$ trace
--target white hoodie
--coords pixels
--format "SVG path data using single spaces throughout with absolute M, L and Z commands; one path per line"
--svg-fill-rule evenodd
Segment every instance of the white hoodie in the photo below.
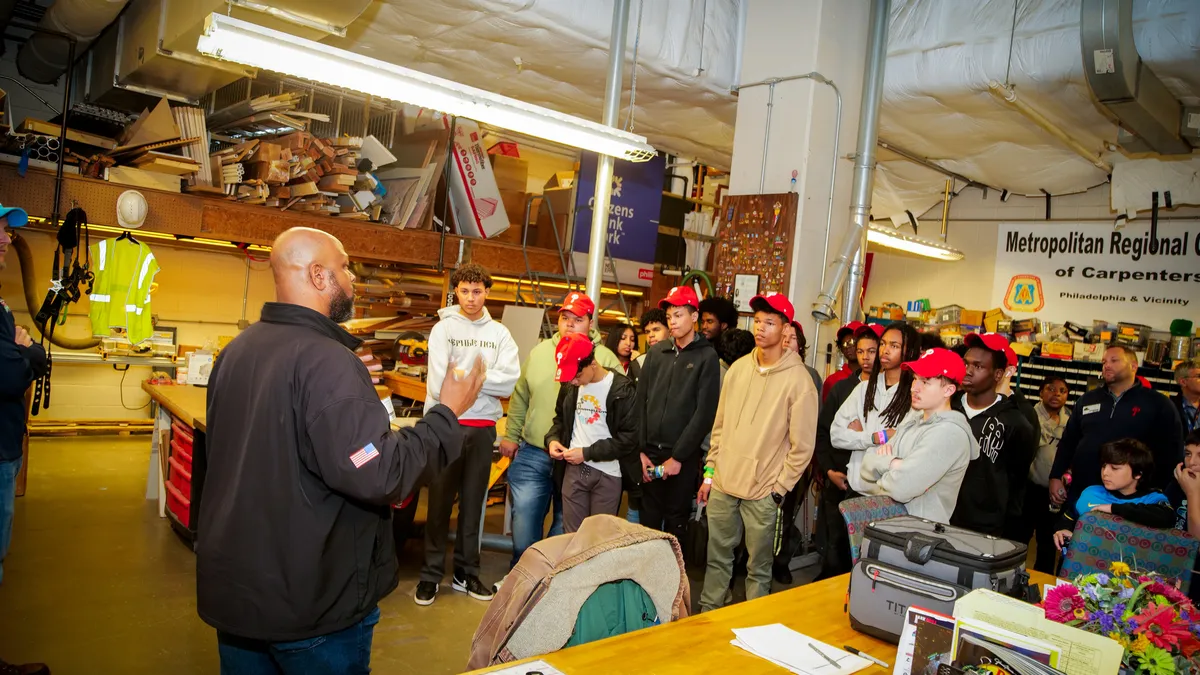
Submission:
M 890 404 L 900 385 L 895 385 L 890 388 L 886 386 L 885 373 L 880 373 L 875 376 L 877 380 L 875 392 L 873 409 L 865 419 L 862 415 L 869 381 L 860 382 L 838 410 L 830 430 L 830 439 L 833 446 L 840 449 L 852 451 L 847 472 L 848 481 L 854 490 L 862 494 L 869 487 L 859 474 L 864 452 L 877 446 L 872 434 L 886 428 L 881 419 L 881 413 Z M 902 426 L 906 421 L 921 417 L 920 411 L 910 410 L 896 427 Z M 855 431 L 849 428 L 850 423 L 856 420 L 860 422 L 863 432 Z
M 479 358 L 483 358 L 486 369 L 486 377 L 479 396 L 469 410 L 460 416 L 460 420 L 484 420 L 495 422 L 502 416 L 503 410 L 498 398 L 510 397 L 520 374 L 520 366 L 518 348 L 509 331 L 502 323 L 493 321 L 486 308 L 479 319 L 472 321 L 462 314 L 456 305 L 438 310 L 439 320 L 431 330 L 428 345 L 428 364 L 426 410 L 439 403 L 438 399 L 449 363 L 453 361 L 457 369 L 468 372 Z

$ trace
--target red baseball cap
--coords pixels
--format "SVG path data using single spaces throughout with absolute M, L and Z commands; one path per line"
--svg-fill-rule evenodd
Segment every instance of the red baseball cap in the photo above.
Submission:
M 751 309 L 756 312 L 761 311 L 773 312 L 784 316 L 788 323 L 794 323 L 794 308 L 791 302 L 782 294 L 774 292 L 769 292 L 753 297 L 749 302 Z
M 677 286 L 670 289 L 666 297 L 658 303 L 660 309 L 666 310 L 669 307 L 674 306 L 679 307 L 684 306 L 688 306 L 692 307 L 694 311 L 698 311 L 699 305 L 699 300 L 694 290 L 688 286 Z
M 592 355 L 594 351 L 594 345 L 588 336 L 576 333 L 569 333 L 561 338 L 556 348 L 556 358 L 557 368 L 555 378 L 557 382 L 562 383 L 568 382 L 575 378 L 580 368 L 580 361 Z
M 859 329 L 866 325 L 858 321 L 851 321 L 844 325 L 837 331 L 836 336 L 839 341 L 843 339 L 844 334 L 849 333 L 852 335 L 856 335 Z
M 1009 366 L 1016 366 L 1018 362 L 1017 355 L 1010 345 L 1008 339 L 997 333 L 970 333 L 964 339 L 964 344 L 968 347 L 981 347 L 996 352 L 1000 352 L 1004 353 Z
M 868 336 L 873 336 L 877 341 L 882 339 L 882 336 L 886 329 L 885 325 L 879 324 L 862 324 L 854 331 L 854 338 L 856 341 L 865 335 Z
M 595 305 L 589 296 L 581 292 L 573 291 L 565 297 L 559 311 L 567 311 L 578 316 L 584 316 L 591 317 L 595 311 Z
M 924 352 L 917 360 L 903 363 L 901 367 L 911 371 L 919 377 L 924 378 L 943 376 L 960 385 L 965 375 L 965 364 L 961 357 L 948 349 L 940 348 L 934 348 Z

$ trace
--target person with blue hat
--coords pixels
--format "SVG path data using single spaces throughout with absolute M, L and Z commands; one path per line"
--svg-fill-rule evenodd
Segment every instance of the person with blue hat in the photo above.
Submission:
M 34 343 L 26 328 L 15 325 L 10 307 L 0 297 L 0 402 L 0 583 L 3 583 L 3 564 L 11 538 L 17 475 L 22 464 L 22 442 L 26 433 L 25 416 L 25 392 L 34 381 L 46 373 L 48 356 L 42 346 Z M 21 208 L 0 206 L 0 270 L 4 269 L 12 237 L 9 230 L 25 226 L 28 221 L 28 214 Z M 12 665 L 0 659 L 0 672 L 12 672 L 32 675 L 49 674 L 49 669 L 43 664 Z

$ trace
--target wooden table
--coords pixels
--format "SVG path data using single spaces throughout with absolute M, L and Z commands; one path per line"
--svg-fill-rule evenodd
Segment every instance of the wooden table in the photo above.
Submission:
M 704 673 L 727 673 L 735 675 L 780 675 L 788 671 L 729 644 L 733 629 L 780 623 L 811 637 L 839 648 L 849 645 L 895 666 L 897 646 L 857 632 L 851 628 L 848 615 L 843 611 L 849 579 L 846 574 L 674 622 L 559 651 L 539 658 L 567 674 L 626 672 L 693 675 Z M 1053 577 L 1030 570 L 1031 581 L 1038 584 L 1053 583 Z M 883 675 L 892 671 L 872 664 L 862 674 Z M 473 672 L 482 673 L 513 666 L 521 661 Z
M 142 389 L 156 402 L 173 415 L 190 426 L 202 431 L 206 430 L 206 404 L 207 388 L 190 385 L 160 385 L 143 382 Z

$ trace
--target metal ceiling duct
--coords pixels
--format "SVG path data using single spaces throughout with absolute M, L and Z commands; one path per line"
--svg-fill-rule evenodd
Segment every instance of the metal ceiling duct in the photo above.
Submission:
M 74 36 L 77 42 L 75 54 L 82 54 L 87 47 L 121 12 L 129 0 L 57 0 L 45 13 L 38 27 Z M 17 55 L 17 66 L 21 75 L 34 82 L 44 84 L 53 84 L 68 68 L 68 42 L 59 37 L 42 34 L 35 34 L 19 48 Z
M 1193 146 L 1182 137 L 1185 131 L 1183 105 L 1139 57 L 1134 41 L 1132 11 L 1132 0 L 1081 0 L 1080 33 L 1084 75 L 1099 104 L 1117 118 L 1121 126 L 1136 138 L 1136 142 L 1127 135 L 1121 135 L 1122 147 L 1129 152 L 1153 152 L 1165 155 L 1191 154 Z
M 337 2 L 316 2 L 312 0 L 273 0 L 269 5 L 249 0 L 131 0 L 130 5 L 115 25 L 98 40 L 77 73 L 81 98 L 89 102 L 135 111 L 140 110 L 147 100 L 141 95 L 161 96 L 195 105 L 206 94 L 243 77 L 255 77 L 257 70 L 199 55 L 195 48 L 207 15 L 216 12 L 312 40 L 345 35 L 347 26 L 360 16 L 372 0 L 341 0 Z

